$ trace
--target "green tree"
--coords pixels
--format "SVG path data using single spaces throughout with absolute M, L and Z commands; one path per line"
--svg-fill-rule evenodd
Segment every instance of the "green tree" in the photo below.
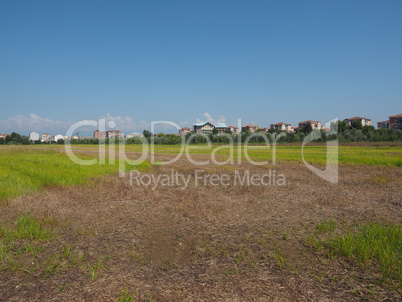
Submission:
M 312 123 L 307 122 L 307 123 L 303 125 L 302 129 L 302 133 L 303 132 L 307 134 L 313 131 L 311 124 Z
M 152 133 L 150 131 L 146 130 L 144 130 L 143 133 L 144 137 L 148 139 L 152 137 Z
M 354 121 L 353 121 L 351 125 L 352 125 L 352 128 L 357 129 L 362 129 L 362 125 L 361 121 L 356 120 Z
M 12 139 L 10 135 L 7 135 L 5 139 L 5 143 L 7 144 L 12 141 Z
M 23 145 L 29 145 L 29 138 L 26 136 L 24 134 L 21 138 L 21 141 Z

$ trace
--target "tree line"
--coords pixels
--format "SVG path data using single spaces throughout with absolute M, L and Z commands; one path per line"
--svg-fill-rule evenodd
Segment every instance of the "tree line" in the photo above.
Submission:
M 170 145 L 181 144 L 183 141 L 190 144 L 204 144 L 209 142 L 214 143 L 227 144 L 232 142 L 251 143 L 294 143 L 303 142 L 306 138 L 313 130 L 311 124 L 307 123 L 302 129 L 298 129 L 294 132 L 287 132 L 273 129 L 269 129 L 265 134 L 259 130 L 253 133 L 244 130 L 237 135 L 228 130 L 222 135 L 218 135 L 216 131 L 208 134 L 197 134 L 193 131 L 189 132 L 183 137 L 172 134 L 159 134 L 155 135 L 148 130 L 144 130 L 143 137 L 124 138 L 125 144 L 141 144 L 145 142 L 155 144 Z M 313 142 L 324 142 L 336 139 L 341 143 L 356 142 L 395 142 L 402 141 L 402 130 L 386 129 L 376 129 L 372 126 L 362 126 L 360 122 L 355 122 L 349 127 L 345 121 L 340 121 L 331 124 L 331 131 L 315 130 Z M 65 142 L 62 138 L 55 142 L 30 141 L 28 137 L 14 132 L 12 134 L 0 139 L 0 145 L 21 145 L 44 144 L 63 144 L 67 143 L 72 144 L 104 144 L 119 143 L 119 139 L 98 139 L 94 138 L 88 139 L 67 139 Z

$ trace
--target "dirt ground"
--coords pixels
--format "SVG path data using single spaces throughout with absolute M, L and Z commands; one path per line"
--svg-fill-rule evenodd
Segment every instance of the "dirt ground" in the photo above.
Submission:
M 286 185 L 239 186 L 230 181 L 228 185 L 196 184 L 192 180 L 184 191 L 181 186 L 160 186 L 153 190 L 151 186 L 130 184 L 130 177 L 121 178 L 117 175 L 106 176 L 83 186 L 49 188 L 34 195 L 19 197 L 1 206 L 0 219 L 11 221 L 26 212 L 39 219 L 53 217 L 51 226 L 58 235 L 53 241 L 34 243 L 44 248 L 35 256 L 25 255 L 19 259 L 27 269 L 14 271 L 4 267 L 0 272 L 0 301 L 117 301 L 123 289 L 133 294 L 134 301 L 351 301 L 355 300 L 398 301 L 402 300 L 402 290 L 377 283 L 375 268 L 371 273 L 344 258 L 328 259 L 323 252 L 316 251 L 305 244 L 305 240 L 320 221 L 332 219 L 340 226 L 365 221 L 390 221 L 402 225 L 401 196 L 402 169 L 394 167 L 339 166 L 339 183 L 335 186 L 316 176 L 300 163 L 283 164 L 261 167 L 245 164 L 229 166 L 211 165 L 196 167 L 183 159 L 171 165 L 153 167 L 140 173 L 158 175 L 176 173 L 194 179 L 196 169 L 204 171 L 199 174 L 227 174 L 233 180 L 237 173 L 266 174 L 271 169 L 286 178 Z M 173 155 L 158 155 L 161 160 Z

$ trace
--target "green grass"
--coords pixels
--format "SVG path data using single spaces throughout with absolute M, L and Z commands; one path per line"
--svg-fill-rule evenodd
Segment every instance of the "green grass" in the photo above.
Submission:
M 27 212 L 24 215 L 20 216 L 12 226 L 8 226 L 7 222 L 3 222 L 3 224 L 0 228 L 0 238 L 4 238 L 6 242 L 11 242 L 15 240 L 22 239 L 43 241 L 48 242 L 56 236 L 50 227 L 52 223 L 52 219 L 45 219 L 39 220 L 33 217 L 29 216 Z
M 44 249 L 43 244 L 56 238 L 57 234 L 52 230 L 53 219 L 49 218 L 45 219 L 37 219 L 26 213 L 24 215 L 20 216 L 14 221 L 7 220 L 1 222 L 0 231 L 0 265 L 1 269 L 10 269 L 14 271 L 18 269 L 25 272 L 31 272 L 23 264 L 19 262 L 20 257 L 25 254 L 30 254 L 35 258 L 38 252 L 43 252 Z
M 317 224 L 316 229 L 318 233 L 325 233 L 330 231 L 334 231 L 336 227 L 336 222 L 332 220 L 324 220 Z
M 402 167 L 402 148 L 399 146 L 380 146 L 376 145 L 370 146 L 345 146 L 339 145 L 339 164 L 350 165 L 371 165 L 393 166 Z M 255 161 L 263 161 L 267 160 L 271 164 L 273 160 L 273 148 L 265 146 L 254 145 L 250 145 L 246 147 L 242 146 L 239 148 L 235 144 L 233 155 L 233 159 L 236 163 L 238 159 L 238 153 L 240 152 L 242 161 L 246 161 L 245 150 L 250 158 Z M 302 145 L 276 145 L 276 158 L 277 162 L 302 162 Z M 311 164 L 326 165 L 327 150 L 325 145 L 312 144 L 304 147 L 304 159 Z M 223 161 L 230 157 L 230 151 L 227 145 L 213 145 L 209 147 L 205 145 L 192 145 L 187 149 L 190 154 L 211 154 L 215 148 L 222 147 L 216 151 L 216 155 L 223 156 L 219 160 Z M 181 151 L 181 145 L 154 145 L 154 153 L 168 153 L 175 154 Z M 126 152 L 142 152 L 142 145 L 126 145 Z M 84 145 L 74 145 L 72 149 L 89 150 L 93 150 L 98 148 L 98 146 Z M 182 154 L 184 159 L 186 154 Z
M 345 234 L 337 235 L 329 240 L 326 245 L 330 252 L 342 257 L 346 257 L 355 262 L 365 267 L 369 268 L 374 264 L 378 265 L 382 274 L 382 281 L 395 280 L 401 284 L 402 282 L 402 231 L 400 226 L 393 224 L 368 223 L 360 225 L 349 231 Z
M 70 160 L 67 155 L 60 152 L 56 149 L 52 150 L 28 147 L 11 147 L 9 148 L 0 148 L 0 201 L 10 198 L 34 192 L 46 187 L 72 185 L 85 183 L 89 180 L 100 176 L 117 172 L 119 168 L 118 163 L 110 164 L 107 162 L 103 165 L 98 164 L 89 166 L 79 165 Z M 148 162 L 145 162 L 135 168 L 142 168 L 150 166 Z
M 307 237 L 306 244 L 318 251 L 324 250 L 329 258 L 340 257 L 345 257 L 366 269 L 371 271 L 374 267 L 379 269 L 381 276 L 381 282 L 391 282 L 395 281 L 400 286 L 402 283 L 402 230 L 400 226 L 392 223 L 381 223 L 377 222 L 369 223 L 363 223 L 350 227 L 345 230 L 336 230 L 336 223 L 331 220 L 323 221 L 317 224 L 315 234 Z
M 134 301 L 133 296 L 133 294 L 128 292 L 128 291 L 129 290 L 125 289 L 121 292 L 120 299 L 116 301 L 121 302 L 132 302 Z
M 63 146 L 8 146 L 0 148 L 0 201 L 41 190 L 46 187 L 82 184 L 93 178 L 112 173 L 117 173 L 119 166 L 118 160 L 113 164 L 108 163 L 106 155 L 106 164 L 99 164 L 86 166 L 77 164 L 70 160 L 64 152 Z M 402 167 L 402 148 L 397 146 L 391 147 L 383 146 L 379 147 L 339 146 L 339 165 L 377 165 Z M 265 146 L 254 146 L 235 148 L 233 156 L 234 163 L 238 163 L 238 154 L 240 151 L 242 163 L 246 161 L 245 150 L 252 160 L 273 162 L 273 150 Z M 302 162 L 302 149 L 300 145 L 293 145 L 287 146 L 281 145 L 276 147 L 276 162 Z M 304 149 L 305 159 L 311 164 L 326 165 L 326 147 L 322 145 L 311 145 Z M 211 154 L 215 148 L 220 147 L 215 154 L 221 156 L 218 160 L 223 161 L 230 157 L 230 150 L 225 146 L 214 145 L 210 148 L 204 145 L 194 145 L 187 149 L 190 154 Z M 179 153 L 180 145 L 155 145 L 155 153 Z M 93 152 L 99 148 L 95 145 L 74 145 L 73 149 L 87 150 Z M 142 152 L 142 147 L 138 145 L 126 145 L 126 152 Z M 138 169 L 149 168 L 150 164 L 146 161 L 139 165 L 128 167 Z M 83 159 L 96 158 L 96 154 L 88 153 L 87 157 L 79 156 Z M 182 158 L 187 157 L 183 153 Z M 160 163 L 153 164 L 160 165 Z

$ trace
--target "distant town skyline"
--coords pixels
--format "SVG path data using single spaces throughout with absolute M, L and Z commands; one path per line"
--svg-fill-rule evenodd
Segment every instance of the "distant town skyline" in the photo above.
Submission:
M 26 135 L 33 131 L 40 133 L 62 133 L 73 123 L 84 119 L 95 120 L 104 117 L 117 123 L 116 128 L 127 133 L 149 129 L 150 121 L 167 120 L 188 127 L 199 121 L 224 122 L 228 125 L 235 124 L 239 117 L 244 124 L 256 124 L 263 128 L 279 122 L 295 125 L 304 120 L 318 120 L 324 123 L 335 118 L 343 119 L 358 116 L 370 118 L 374 127 L 389 116 L 402 113 L 402 17 L 402 1 L 278 1 L 167 1 L 139 2 L 73 1 L 3 1 L 0 5 L 0 84 L 0 133 L 16 131 Z M 94 128 L 83 133 L 90 135 Z
M 28 136 L 30 132 L 45 133 L 50 132 L 64 135 L 67 131 L 69 127 L 79 121 L 58 121 L 46 118 L 42 118 L 37 115 L 32 114 L 29 118 L 21 116 L 4 121 L 0 119 L 0 133 L 7 133 L 16 132 L 20 134 Z M 269 128 L 274 124 L 286 124 L 294 128 L 298 127 L 300 123 L 311 122 L 315 120 L 309 120 L 299 119 L 299 121 L 294 123 L 288 123 L 288 121 L 274 121 L 263 123 L 259 123 L 254 121 L 248 122 L 240 118 L 229 123 L 223 115 L 216 119 L 212 117 L 209 113 L 203 113 L 203 119 L 197 118 L 193 123 L 188 122 L 162 121 L 165 122 L 173 122 L 177 127 L 193 129 L 193 125 L 205 122 L 216 124 L 224 124 L 227 126 L 245 126 L 249 124 L 255 124 L 260 128 Z M 93 121 L 98 121 L 101 119 L 106 121 L 106 130 L 119 130 L 125 135 L 136 132 L 141 133 L 145 130 L 151 130 L 151 122 L 143 121 L 137 122 L 128 116 L 122 117 L 121 116 L 113 117 L 108 114 Z M 84 126 L 75 130 L 73 134 L 79 133 L 82 136 L 93 136 L 94 131 L 99 129 L 99 127 Z M 172 126 L 162 124 L 155 127 L 157 133 L 176 134 L 179 129 Z M 369 119 L 372 127 L 377 128 L 377 122 L 386 121 L 390 116 L 397 115 L 401 116 L 401 113 L 393 113 L 377 121 L 366 116 L 358 115 L 361 117 Z M 337 118 L 342 121 L 356 116 L 350 115 L 347 117 L 337 117 L 330 120 L 315 119 L 322 124 L 323 129 L 327 123 Z M 113 127 L 107 125 L 112 121 L 114 122 Z M 153 121 L 156 122 L 163 122 L 161 121 Z M 47 129 L 46 131 L 41 129 Z

